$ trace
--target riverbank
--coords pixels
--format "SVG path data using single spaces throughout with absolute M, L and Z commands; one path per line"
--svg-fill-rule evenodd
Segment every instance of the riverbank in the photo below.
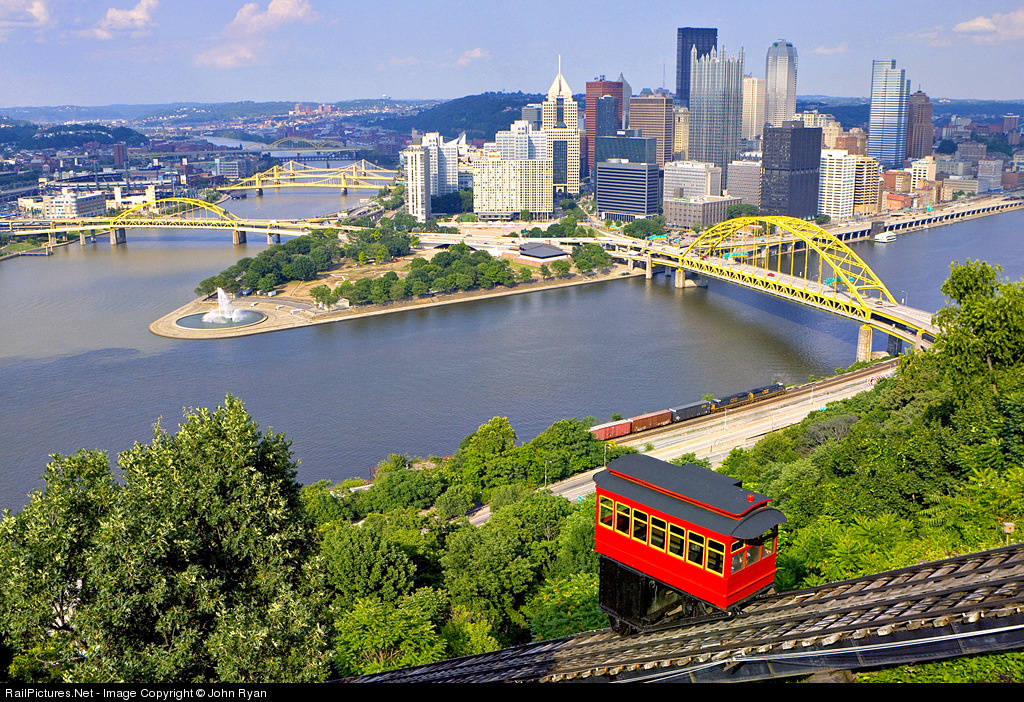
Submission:
M 152 333 L 163 337 L 183 339 L 213 339 L 239 337 L 349 320 L 444 306 L 488 298 L 502 297 L 575 286 L 617 279 L 644 275 L 644 270 L 628 271 L 626 265 L 614 264 L 604 271 L 590 275 L 573 274 L 567 277 L 537 280 L 527 283 L 516 283 L 514 287 L 499 286 L 488 290 L 481 289 L 387 303 L 358 306 L 339 310 L 325 311 L 315 309 L 309 302 L 283 295 L 273 297 L 243 298 L 234 301 L 235 307 L 257 310 L 266 316 L 263 320 L 248 326 L 219 329 L 190 329 L 178 325 L 177 320 L 192 314 L 209 312 L 217 306 L 216 302 L 203 299 L 194 300 L 153 322 L 149 328 Z

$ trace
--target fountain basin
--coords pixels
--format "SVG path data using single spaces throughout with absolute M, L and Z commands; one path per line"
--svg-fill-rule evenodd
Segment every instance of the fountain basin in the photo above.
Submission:
M 179 318 L 174 322 L 177 326 L 190 329 L 207 329 L 211 330 L 243 327 L 259 323 L 268 318 L 266 314 L 252 310 L 235 310 L 230 318 L 217 315 L 210 319 L 210 313 L 196 313 Z

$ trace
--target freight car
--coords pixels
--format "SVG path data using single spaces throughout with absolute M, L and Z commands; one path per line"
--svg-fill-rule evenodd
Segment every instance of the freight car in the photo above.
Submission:
M 743 489 L 739 480 L 693 465 L 678 466 L 634 453 L 615 459 L 594 478 L 598 498 L 594 545 L 600 561 L 599 604 L 617 633 L 649 630 L 666 616 L 690 619 L 724 614 L 774 586 L 778 525 L 785 522 L 784 514 L 767 505 L 771 498 Z
M 717 398 L 650 413 L 627 419 L 618 420 L 594 426 L 590 430 L 597 439 L 610 440 L 674 423 L 697 418 L 721 411 L 784 394 L 786 389 L 784 384 L 776 382 L 770 385 L 760 387 L 734 394 L 722 399 Z

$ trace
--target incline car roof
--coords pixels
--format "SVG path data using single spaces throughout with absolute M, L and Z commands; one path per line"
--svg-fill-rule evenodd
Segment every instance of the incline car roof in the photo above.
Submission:
M 595 482 L 601 488 L 694 524 L 704 526 L 719 533 L 744 538 L 753 538 L 786 520 L 777 509 L 767 507 L 770 497 L 742 489 L 740 480 L 692 464 L 677 466 L 648 456 L 630 454 L 609 462 L 608 469 L 595 476 Z

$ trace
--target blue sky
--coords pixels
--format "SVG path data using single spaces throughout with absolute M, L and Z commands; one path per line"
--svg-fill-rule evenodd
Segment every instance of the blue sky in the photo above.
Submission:
M 395 98 L 450 98 L 487 91 L 546 92 L 562 55 L 563 74 L 576 93 L 599 73 L 615 79 L 621 70 L 635 91 L 667 83 L 674 89 L 676 27 L 717 26 L 719 42 L 731 54 L 745 48 L 745 72 L 763 78 L 766 51 L 772 40 L 790 40 L 799 52 L 798 94 L 868 95 L 872 59 L 895 59 L 911 81 L 934 98 L 1024 99 L 1024 2 L 1020 0 L 967 2 L 895 0 L 749 2 L 745 0 L 648 2 L 519 0 L 515 2 L 445 0 L 419 1 L 237 0 L 0 0 L 0 106 L 272 100 L 323 102 L 388 95 Z

